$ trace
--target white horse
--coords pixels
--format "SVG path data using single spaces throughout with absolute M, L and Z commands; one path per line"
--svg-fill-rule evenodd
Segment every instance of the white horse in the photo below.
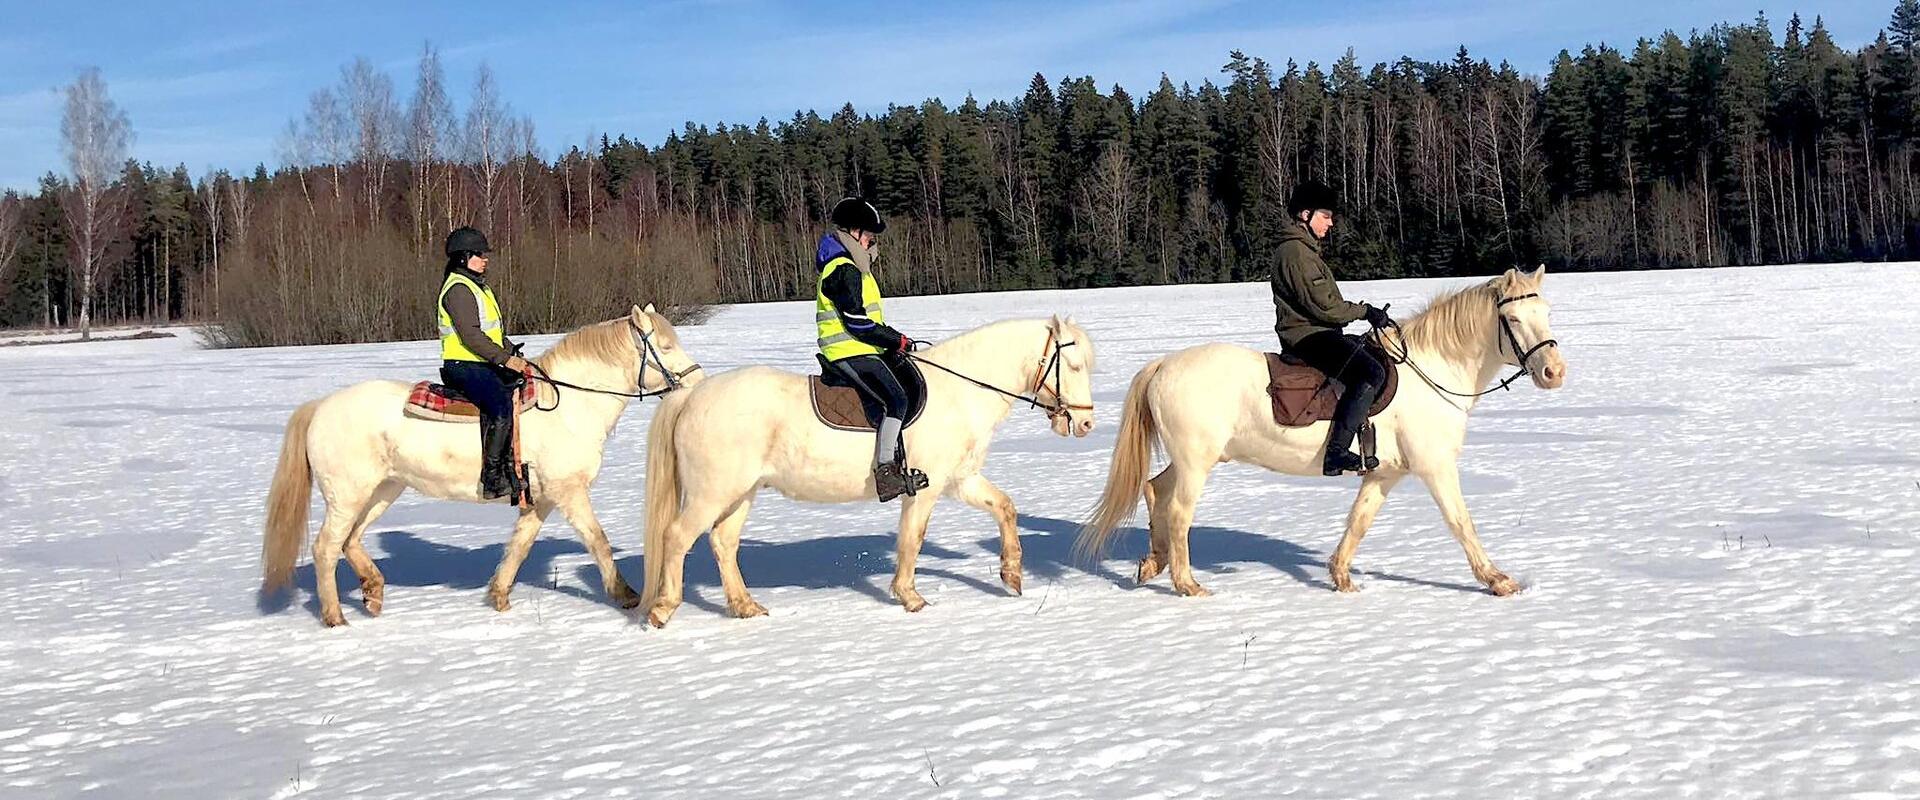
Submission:
M 1376 426 L 1379 469 L 1363 476 L 1342 540 L 1328 565 L 1333 587 L 1342 592 L 1356 589 L 1349 575 L 1352 556 L 1389 491 L 1408 473 L 1417 474 L 1428 487 L 1478 579 L 1499 596 L 1514 593 L 1521 587 L 1495 567 L 1482 549 L 1461 493 L 1456 465 L 1474 400 L 1506 365 L 1526 371 L 1539 388 L 1552 389 L 1564 384 L 1567 367 L 1549 328 L 1549 304 L 1540 295 L 1545 268 L 1528 274 L 1512 270 L 1488 282 L 1439 298 L 1395 333 L 1383 331 L 1390 352 L 1403 355 L 1396 398 L 1372 423 Z M 1150 517 L 1150 553 L 1138 562 L 1137 580 L 1143 584 L 1171 565 L 1174 589 L 1187 596 L 1209 594 L 1193 577 L 1188 542 L 1189 527 L 1206 479 L 1214 465 L 1232 460 L 1294 475 L 1319 476 L 1329 424 L 1284 429 L 1273 421 L 1267 388 L 1268 374 L 1263 353 L 1231 345 L 1208 343 L 1165 356 L 1143 367 L 1131 384 L 1104 494 L 1075 544 L 1083 556 L 1102 553 L 1114 531 L 1133 514 L 1137 498 L 1145 497 Z M 1170 464 L 1150 481 L 1146 480 L 1155 445 L 1165 448 Z
M 377 380 L 358 383 L 303 405 L 291 415 L 268 500 L 262 593 L 270 596 L 289 584 L 300 545 L 306 539 L 309 498 L 316 479 L 326 506 L 326 516 L 312 549 L 322 621 L 330 627 L 344 624 L 334 575 L 343 553 L 360 579 L 366 613 L 377 616 L 382 610 L 384 578 L 361 543 L 365 531 L 408 488 L 442 499 L 484 503 L 479 497 L 480 441 L 475 425 L 416 419 L 403 414 L 411 383 Z M 624 607 L 633 608 L 639 600 L 615 569 L 608 541 L 590 505 L 588 489 L 601 467 L 605 441 L 633 395 L 661 393 L 699 380 L 698 367 L 681 348 L 671 324 L 650 305 L 627 316 L 577 329 L 533 361 L 553 380 L 584 388 L 540 386 L 541 410 L 525 412 L 519 419 L 521 460 L 532 465 L 532 505 L 522 508 L 514 533 L 488 589 L 494 608 L 506 611 L 514 578 L 545 518 L 558 506 L 578 533 L 599 568 L 603 588 Z
M 738 544 L 755 493 L 769 487 L 792 499 L 820 503 L 873 502 L 876 494 L 871 472 L 872 434 L 830 429 L 813 417 L 807 377 L 764 367 L 750 367 L 717 376 L 663 403 L 650 425 L 647 486 L 648 520 L 644 550 L 644 600 L 651 624 L 663 627 L 682 601 L 684 559 L 693 542 L 708 528 L 731 615 L 746 618 L 767 613 L 748 593 L 737 563 Z M 919 420 L 904 432 L 909 466 L 925 471 L 930 485 L 914 496 L 902 498 L 892 593 L 909 612 L 927 605 L 914 586 L 915 563 L 934 504 L 942 493 L 994 514 L 1000 529 L 1002 582 L 1017 595 L 1021 588 L 1021 555 L 1015 510 L 1007 495 L 979 474 L 994 430 L 1015 405 L 1009 389 L 1022 389 L 1048 411 L 1055 434 L 1085 436 L 1093 427 L 1090 380 L 1095 352 L 1087 334 L 1069 319 L 1005 321 L 974 329 L 922 353 L 929 397 Z

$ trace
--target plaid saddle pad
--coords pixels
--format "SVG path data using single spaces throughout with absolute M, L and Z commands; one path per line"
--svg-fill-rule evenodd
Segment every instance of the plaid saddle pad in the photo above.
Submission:
M 428 381 L 420 381 L 413 386 L 404 409 L 407 416 L 431 421 L 475 423 L 479 421 L 479 410 L 458 391 L 446 386 Z M 518 411 L 523 413 L 534 408 L 537 397 L 536 386 L 531 380 L 523 383 L 517 395 Z

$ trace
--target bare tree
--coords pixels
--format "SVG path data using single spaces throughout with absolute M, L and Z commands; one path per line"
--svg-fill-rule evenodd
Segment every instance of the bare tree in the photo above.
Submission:
M 224 184 L 227 210 L 230 215 L 232 233 L 230 237 L 231 249 L 240 257 L 242 266 L 246 265 L 249 259 L 249 224 L 251 220 L 252 206 L 247 181 L 243 179 L 227 179 Z
M 224 183 L 232 180 L 223 170 L 210 173 L 201 183 L 199 189 L 206 212 L 211 253 L 210 290 L 212 315 L 217 317 L 219 313 L 219 280 L 221 235 L 226 221 L 222 211 Z
M 482 198 L 483 224 L 492 226 L 496 201 L 501 190 L 500 177 L 506 161 L 516 144 L 508 131 L 514 125 L 511 110 L 500 98 L 492 69 L 483 62 L 478 71 L 466 120 L 466 160 L 474 167 Z
M 80 324 L 83 340 L 90 339 L 94 288 L 104 262 L 103 254 L 122 223 L 123 199 L 111 181 L 126 161 L 133 134 L 128 116 L 108 97 L 107 88 L 98 68 L 89 68 L 65 89 L 66 103 L 61 130 L 64 151 L 74 180 L 60 198 L 74 246 L 70 249 L 71 268 L 80 282 Z
M 24 204 L 15 191 L 7 191 L 4 195 L 0 195 L 0 299 L 4 299 L 11 284 L 7 279 L 22 241 L 21 223 L 23 214 Z
M 436 187 L 435 169 L 452 156 L 453 112 L 445 87 L 445 77 L 438 53 L 430 43 L 423 46 L 414 93 L 406 114 L 404 152 L 410 162 L 413 176 L 413 207 L 416 250 L 424 252 L 433 238 L 433 193 Z M 451 169 L 442 167 L 449 175 L 446 185 L 449 194 L 440 200 L 451 215 Z
M 304 166 L 328 165 L 332 173 L 333 195 L 336 202 L 340 199 L 343 179 L 342 169 L 349 156 L 347 140 L 347 122 L 336 97 L 329 89 L 316 90 L 310 97 L 309 109 L 302 123 L 297 126 L 290 124 L 289 131 L 294 137 L 293 147 L 302 160 L 294 163 Z
M 1124 142 L 1115 141 L 1107 143 L 1083 186 L 1088 203 L 1094 238 L 1100 253 L 1116 265 L 1124 264 L 1129 237 L 1130 225 L 1137 204 L 1138 182 Z
M 346 116 L 351 125 L 352 159 L 366 170 L 363 183 L 366 208 L 370 222 L 379 212 L 379 200 L 383 193 L 388 162 L 395 148 L 399 117 L 391 78 L 377 69 L 367 57 L 360 57 L 342 71 L 341 93 L 345 103 Z

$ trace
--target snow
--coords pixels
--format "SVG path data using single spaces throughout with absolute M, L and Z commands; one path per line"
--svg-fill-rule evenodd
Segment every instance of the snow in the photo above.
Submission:
M 1038 414 L 1019 412 L 1002 428 L 986 471 L 1020 506 L 1027 594 L 1000 589 L 993 520 L 950 500 L 934 516 L 918 582 L 932 606 L 910 616 L 888 600 L 895 506 L 804 506 L 764 493 L 746 530 L 741 564 L 769 618 L 730 620 L 704 544 L 689 558 L 689 606 L 659 632 L 604 602 L 588 556 L 556 515 L 522 570 L 511 612 L 492 612 L 482 591 L 511 525 L 508 509 L 403 498 L 367 538 L 389 582 L 385 616 L 370 619 L 349 599 L 347 628 L 323 630 L 314 615 L 311 567 L 291 608 L 256 604 L 263 500 L 286 416 L 301 401 L 361 379 L 432 375 L 435 351 L 426 343 L 230 351 L 198 351 L 193 338 L 0 348 L 7 413 L 0 448 L 0 797 L 1462 797 L 1920 797 L 1920 332 L 1920 271 L 1911 265 L 1850 265 L 1549 277 L 1546 288 L 1571 374 L 1564 390 L 1497 393 L 1479 406 L 1462 460 L 1466 496 L 1493 560 L 1529 587 L 1511 599 L 1480 591 L 1427 494 L 1409 480 L 1390 499 L 1355 561 L 1360 594 L 1329 592 L 1324 568 L 1357 481 L 1292 479 L 1232 464 L 1215 471 L 1195 519 L 1194 562 L 1213 598 L 1175 598 L 1164 581 L 1133 587 L 1131 562 L 1146 546 L 1137 526 L 1096 570 L 1070 560 L 1071 535 L 1100 488 L 1127 380 L 1151 357 L 1204 340 L 1272 347 L 1268 292 L 1262 284 L 905 298 L 888 311 L 915 337 L 938 338 L 992 319 L 1071 311 L 1096 338 L 1099 430 L 1082 441 L 1053 437 Z M 708 369 L 811 364 L 810 308 L 786 303 L 731 308 L 681 335 Z M 612 440 L 594 498 L 628 579 L 638 581 L 646 405 L 634 406 Z M 1349 294 L 1409 311 L 1455 281 L 1350 284 Z

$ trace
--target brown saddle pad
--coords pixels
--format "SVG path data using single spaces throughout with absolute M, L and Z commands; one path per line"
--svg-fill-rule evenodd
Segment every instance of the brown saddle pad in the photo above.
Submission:
M 407 416 L 424 420 L 461 423 L 478 423 L 480 410 L 456 391 L 440 384 L 421 380 L 411 389 L 404 411 Z M 533 381 L 524 382 L 517 397 L 518 410 L 523 413 L 533 409 L 538 396 Z
M 878 417 L 882 412 L 878 402 L 864 402 L 860 391 L 853 387 L 825 383 L 821 375 L 810 375 L 809 380 L 810 399 L 816 418 L 823 424 L 833 429 L 855 432 L 873 432 L 877 426 Z M 896 372 L 904 383 L 910 398 L 909 413 L 903 424 L 903 428 L 912 426 L 924 409 L 926 402 L 926 388 L 924 378 L 917 366 L 905 361 L 906 369 Z
M 1324 373 L 1303 363 L 1289 355 L 1266 353 L 1269 376 L 1268 390 L 1276 423 L 1284 427 L 1302 427 L 1332 418 L 1343 385 L 1339 381 L 1328 378 Z M 1376 344 L 1368 341 L 1367 350 L 1387 366 L 1387 380 L 1368 412 L 1369 417 L 1379 414 L 1392 402 L 1397 390 L 1397 371 L 1385 351 Z

